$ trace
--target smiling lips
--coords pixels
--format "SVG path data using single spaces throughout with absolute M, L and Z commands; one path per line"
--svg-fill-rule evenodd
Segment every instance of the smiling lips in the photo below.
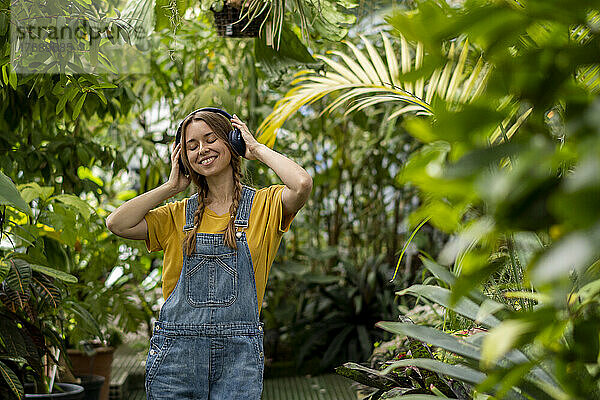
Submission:
M 200 164 L 203 166 L 207 166 L 211 164 L 217 158 L 216 156 L 212 156 L 207 158 L 206 158 L 201 161 Z

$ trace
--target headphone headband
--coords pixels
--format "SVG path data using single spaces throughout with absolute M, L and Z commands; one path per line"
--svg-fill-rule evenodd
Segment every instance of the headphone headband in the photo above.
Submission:
M 224 116 L 230 121 L 233 118 L 230 114 L 223 110 L 218 108 L 212 107 L 205 107 L 193 111 L 186 115 L 179 124 L 177 129 L 176 138 L 176 143 L 179 143 L 181 139 L 182 130 L 182 126 L 185 120 L 186 121 L 192 115 L 201 111 L 205 111 L 212 112 L 220 114 Z

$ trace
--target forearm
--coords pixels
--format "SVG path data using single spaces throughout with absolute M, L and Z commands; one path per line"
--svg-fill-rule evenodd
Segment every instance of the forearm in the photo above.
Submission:
M 148 212 L 164 201 L 176 194 L 178 192 L 166 183 L 160 186 L 134 198 L 129 200 L 120 206 L 109 215 L 106 220 L 106 225 L 110 231 L 116 234 L 124 232 L 134 227 L 140 223 Z
M 272 169 L 279 177 L 285 185 L 281 195 L 282 209 L 284 216 L 290 215 L 298 211 L 307 201 L 312 189 L 312 179 L 308 173 L 300 166 L 283 155 L 261 144 L 254 148 L 252 152 L 256 159 L 262 162 Z

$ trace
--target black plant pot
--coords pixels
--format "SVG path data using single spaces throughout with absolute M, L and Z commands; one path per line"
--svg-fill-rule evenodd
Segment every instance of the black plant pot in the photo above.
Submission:
M 99 400 L 100 396 L 100 392 L 103 384 L 105 380 L 105 376 L 95 375 L 77 375 L 76 377 L 82 379 L 80 384 L 84 389 L 84 400 Z
M 33 389 L 33 384 L 25 384 L 25 392 L 26 390 L 25 399 L 48 400 L 54 400 L 58 399 L 63 400 L 84 400 L 84 388 L 78 385 L 65 383 L 57 383 L 54 387 L 58 386 L 62 391 L 53 390 L 53 393 L 49 394 L 37 394 L 27 393 L 27 391 Z

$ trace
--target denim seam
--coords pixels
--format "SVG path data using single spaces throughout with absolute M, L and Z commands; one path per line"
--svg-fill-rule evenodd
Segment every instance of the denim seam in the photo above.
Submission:
M 159 366 L 164 360 L 172 346 L 175 341 L 174 339 L 164 335 L 164 341 L 159 351 L 157 356 L 150 367 L 146 378 L 147 384 L 147 389 L 150 389 L 150 386 L 154 378 Z M 150 392 L 152 390 L 147 390 Z

